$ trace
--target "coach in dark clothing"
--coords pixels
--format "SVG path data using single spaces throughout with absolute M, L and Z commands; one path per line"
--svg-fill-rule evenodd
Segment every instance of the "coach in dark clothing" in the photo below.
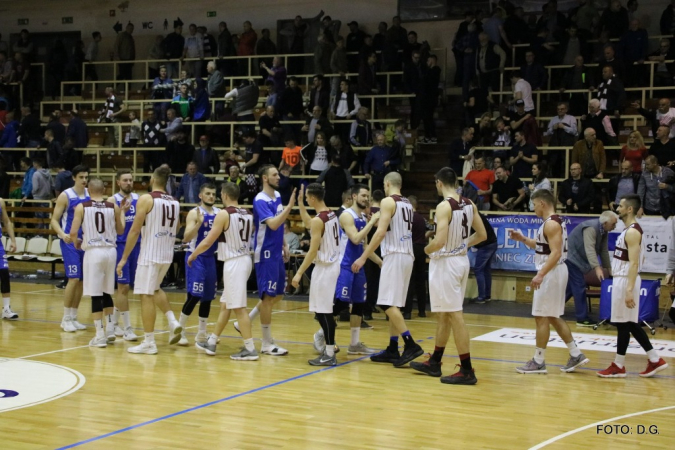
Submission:
M 88 145 L 88 128 L 86 124 L 79 116 L 78 111 L 71 111 L 71 119 L 67 131 L 66 136 L 72 138 L 76 149 L 85 149 Z
M 469 153 L 471 147 L 472 147 L 471 143 L 474 135 L 473 128 L 464 128 L 462 131 L 462 137 L 454 140 L 451 142 L 449 150 L 449 165 L 459 177 L 463 172 L 463 168 L 465 160 L 470 160 Z
M 573 163 L 570 168 L 570 178 L 560 183 L 558 199 L 565 207 L 567 213 L 575 213 L 586 214 L 590 213 L 590 208 L 595 197 L 595 193 L 592 181 L 589 179 L 581 176 L 582 171 L 581 164 Z
M 478 296 L 473 302 L 480 304 L 491 301 L 491 292 L 492 280 L 491 265 L 498 248 L 498 241 L 494 230 L 484 214 L 479 214 L 487 233 L 487 239 L 474 247 L 477 249 L 475 261 L 473 269 L 475 274 L 478 290 Z
M 657 128 L 655 139 L 650 148 L 649 153 L 657 158 L 659 166 L 668 166 L 669 161 L 675 161 L 675 139 L 670 139 L 669 137 L 670 127 L 662 125 Z
M 410 320 L 413 306 L 413 298 L 417 299 L 419 317 L 426 317 L 427 291 L 426 285 L 427 275 L 427 270 L 426 255 L 423 249 L 427 243 L 426 232 L 427 231 L 425 218 L 417 211 L 417 197 L 413 196 L 407 197 L 413 208 L 412 239 L 413 243 L 414 261 L 412 271 L 410 284 L 408 289 L 406 303 L 403 309 L 403 315 L 406 320 Z

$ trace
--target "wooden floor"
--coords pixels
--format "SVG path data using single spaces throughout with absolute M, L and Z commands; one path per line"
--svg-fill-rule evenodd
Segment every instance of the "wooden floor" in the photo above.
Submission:
M 271 328 L 278 343 L 291 351 L 287 357 L 262 356 L 258 362 L 235 362 L 228 358 L 242 343 L 231 326 L 227 327 L 215 358 L 200 354 L 193 346 L 197 318 L 190 318 L 190 347 L 168 347 L 166 334 L 157 335 L 159 354 L 154 356 L 127 354 L 129 343 L 119 342 L 105 349 L 87 347 L 93 328 L 75 334 L 60 332 L 63 292 L 48 285 L 13 283 L 12 306 L 22 317 L 18 322 L 2 322 L 0 350 L 0 393 L 0 448 L 7 449 L 67 448 L 114 449 L 163 449 L 167 448 L 252 449 L 460 449 L 527 449 L 551 440 L 544 448 L 631 448 L 672 449 L 675 441 L 675 360 L 668 358 L 671 367 L 651 380 L 636 376 L 647 364 L 644 356 L 628 355 L 626 361 L 630 374 L 627 379 L 602 380 L 594 374 L 613 360 L 612 352 L 585 352 L 592 359 L 586 370 L 564 375 L 558 368 L 568 359 L 566 349 L 550 348 L 547 353 L 548 375 L 518 375 L 513 368 L 532 357 L 532 346 L 472 341 L 471 351 L 479 383 L 475 386 L 447 386 L 428 376 L 346 355 L 350 328 L 341 322 L 336 335 L 343 349 L 338 355 L 339 366 L 316 369 L 306 362 L 315 356 L 311 342 L 317 325 L 304 302 L 288 301 L 280 303 Z M 82 388 L 60 387 L 67 395 L 20 409 L 1 411 L 12 387 L 3 382 L 2 368 L 15 363 L 36 376 L 36 382 L 28 382 L 30 373 L 20 376 L 30 388 L 21 388 L 15 401 L 55 384 L 58 377 L 42 370 L 58 371 Z M 505 327 L 533 328 L 533 319 L 470 314 L 466 316 L 472 338 Z M 411 331 L 427 352 L 433 350 L 434 315 L 409 322 Z M 377 314 L 373 330 L 363 330 L 361 340 L 373 347 L 383 348 L 388 340 L 388 326 Z M 457 360 L 454 345 L 450 344 L 444 360 L 444 374 L 452 373 Z M 133 326 L 140 327 L 139 302 L 131 301 Z M 87 298 L 80 307 L 79 321 L 89 324 Z M 606 420 L 612 434 L 598 433 L 595 424 Z M 172 308 L 178 313 L 183 295 L 171 294 Z M 675 341 L 675 331 L 658 331 L 657 338 Z M 633 434 L 617 434 L 614 425 L 621 425 Z M 157 328 L 165 328 L 166 320 L 158 315 Z M 260 337 L 259 323 L 254 324 L 254 336 Z M 216 303 L 209 322 L 217 320 Z M 613 335 L 612 328 L 595 332 Z M 591 329 L 572 329 L 591 334 Z

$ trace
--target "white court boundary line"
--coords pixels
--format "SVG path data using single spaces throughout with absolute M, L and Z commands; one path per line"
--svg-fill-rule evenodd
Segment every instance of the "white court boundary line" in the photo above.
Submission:
M 639 416 L 668 410 L 675 409 L 675 405 L 665 407 L 642 411 L 637 412 L 611 418 L 593 423 L 567 432 L 559 435 L 530 448 L 529 450 L 537 450 L 554 443 L 569 436 L 594 427 L 618 420 Z

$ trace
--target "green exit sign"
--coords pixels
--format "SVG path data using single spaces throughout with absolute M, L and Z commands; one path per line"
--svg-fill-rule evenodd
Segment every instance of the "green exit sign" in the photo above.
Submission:
M 207 13 L 207 17 L 216 17 L 217 14 L 216 11 L 208 11 Z
M 73 24 L 73 17 L 62 17 L 62 24 Z
M 28 25 L 29 23 L 29 19 L 25 18 L 26 19 L 18 19 L 18 25 Z

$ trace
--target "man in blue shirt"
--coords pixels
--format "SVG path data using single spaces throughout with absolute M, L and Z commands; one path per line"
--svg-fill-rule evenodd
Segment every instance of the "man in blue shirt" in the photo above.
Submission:
M 208 181 L 205 176 L 198 172 L 197 166 L 194 162 L 190 162 L 187 167 L 187 173 L 182 178 L 177 191 L 174 197 L 180 201 L 184 196 L 184 203 L 192 203 L 196 204 L 200 202 L 199 197 L 200 186 Z
M 377 145 L 372 148 L 368 153 L 364 162 L 363 170 L 366 178 L 372 180 L 372 190 L 383 189 L 385 175 L 401 163 L 400 155 L 393 155 L 391 147 L 386 146 L 386 139 L 383 133 L 379 133 L 376 138 Z
M 35 170 L 33 166 L 31 158 L 27 157 L 23 157 L 20 161 L 20 167 L 25 173 L 21 190 L 22 192 L 22 202 L 28 199 L 32 199 L 32 180 Z

